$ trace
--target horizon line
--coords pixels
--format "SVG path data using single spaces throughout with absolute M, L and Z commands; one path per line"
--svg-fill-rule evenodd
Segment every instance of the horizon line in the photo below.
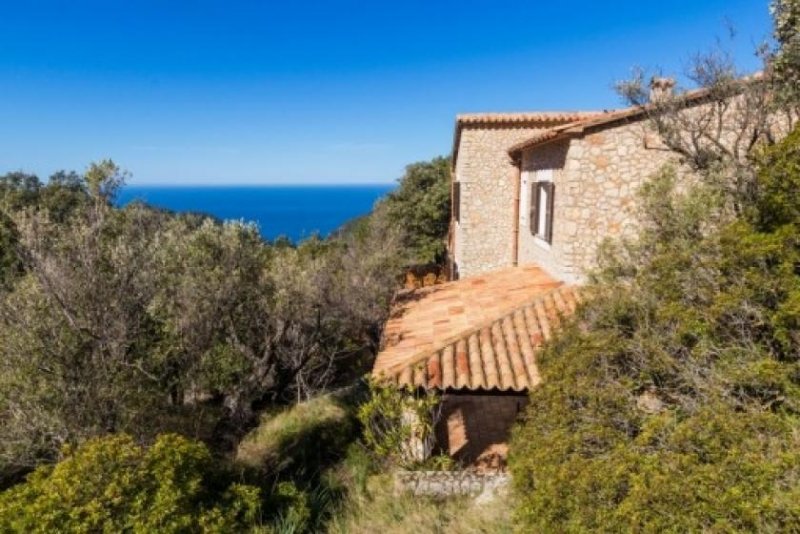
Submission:
M 170 182 L 148 183 L 127 183 L 123 184 L 122 188 L 129 187 L 265 187 L 280 186 L 278 187 L 293 186 L 303 187 L 326 186 L 336 187 L 343 186 L 388 186 L 397 185 L 396 181 L 389 182 L 210 182 Z

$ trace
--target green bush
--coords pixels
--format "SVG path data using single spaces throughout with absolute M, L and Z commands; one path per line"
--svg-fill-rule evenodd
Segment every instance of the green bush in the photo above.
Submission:
M 72 451 L 65 451 L 65 458 L 56 465 L 40 467 L 28 477 L 27 481 L 0 494 L 0 532 L 228 532 L 256 529 L 260 514 L 260 493 L 258 488 L 229 482 L 214 467 L 214 461 L 205 446 L 176 435 L 167 434 L 159 437 L 151 447 L 144 448 L 127 435 L 115 435 L 91 440 Z
M 762 158 L 756 201 L 747 215 L 737 220 L 715 219 L 711 194 L 700 185 L 682 194 L 674 192 L 674 173 L 666 172 L 646 188 L 645 211 L 650 218 L 637 244 L 616 247 L 587 291 L 586 303 L 539 360 L 544 383 L 532 392 L 530 407 L 512 439 L 510 463 L 519 504 L 516 518 L 523 530 L 541 532 L 640 532 L 800 531 L 800 319 L 800 200 L 790 186 L 800 180 L 800 135 L 796 132 Z
M 800 224 L 800 204 L 797 200 L 797 193 L 800 186 L 800 130 L 796 130 L 782 143 L 766 150 L 761 154 L 757 201 L 752 216 L 755 225 L 761 230 L 770 230 L 788 224 Z
M 309 523 L 312 518 L 312 511 L 310 508 L 309 495 L 297 488 L 295 484 L 291 482 L 281 482 L 276 487 L 270 501 L 276 511 L 278 509 L 278 514 L 274 521 L 275 530 L 280 533 L 297 533 L 309 531 Z

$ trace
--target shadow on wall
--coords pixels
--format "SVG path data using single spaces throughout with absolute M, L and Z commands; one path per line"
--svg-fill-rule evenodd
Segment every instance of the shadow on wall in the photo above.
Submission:
M 512 426 L 528 401 L 527 394 L 510 394 L 502 393 L 488 394 L 452 393 L 443 396 L 441 416 L 436 429 L 436 436 L 439 452 L 451 455 L 460 465 L 494 469 L 505 468 L 507 454 L 507 443 Z

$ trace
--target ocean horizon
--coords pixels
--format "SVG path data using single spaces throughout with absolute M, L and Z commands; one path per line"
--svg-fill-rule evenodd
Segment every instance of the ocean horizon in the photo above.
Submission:
M 349 221 L 369 213 L 376 201 L 394 189 L 397 184 L 300 184 L 286 185 L 278 184 L 248 185 L 207 184 L 199 185 L 177 184 L 127 185 L 122 188 L 117 199 L 117 204 L 123 206 L 137 199 L 153 206 L 177 212 L 205 213 L 221 220 L 242 220 L 256 223 L 263 237 L 268 240 L 284 237 L 296 242 L 316 234 L 326 237 Z

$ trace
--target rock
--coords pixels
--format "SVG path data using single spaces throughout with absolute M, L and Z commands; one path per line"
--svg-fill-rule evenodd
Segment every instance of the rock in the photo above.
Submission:
M 659 399 L 654 390 L 650 390 L 646 391 L 637 397 L 636 404 L 638 409 L 648 414 L 656 414 L 660 412 L 664 409 L 664 403 Z

